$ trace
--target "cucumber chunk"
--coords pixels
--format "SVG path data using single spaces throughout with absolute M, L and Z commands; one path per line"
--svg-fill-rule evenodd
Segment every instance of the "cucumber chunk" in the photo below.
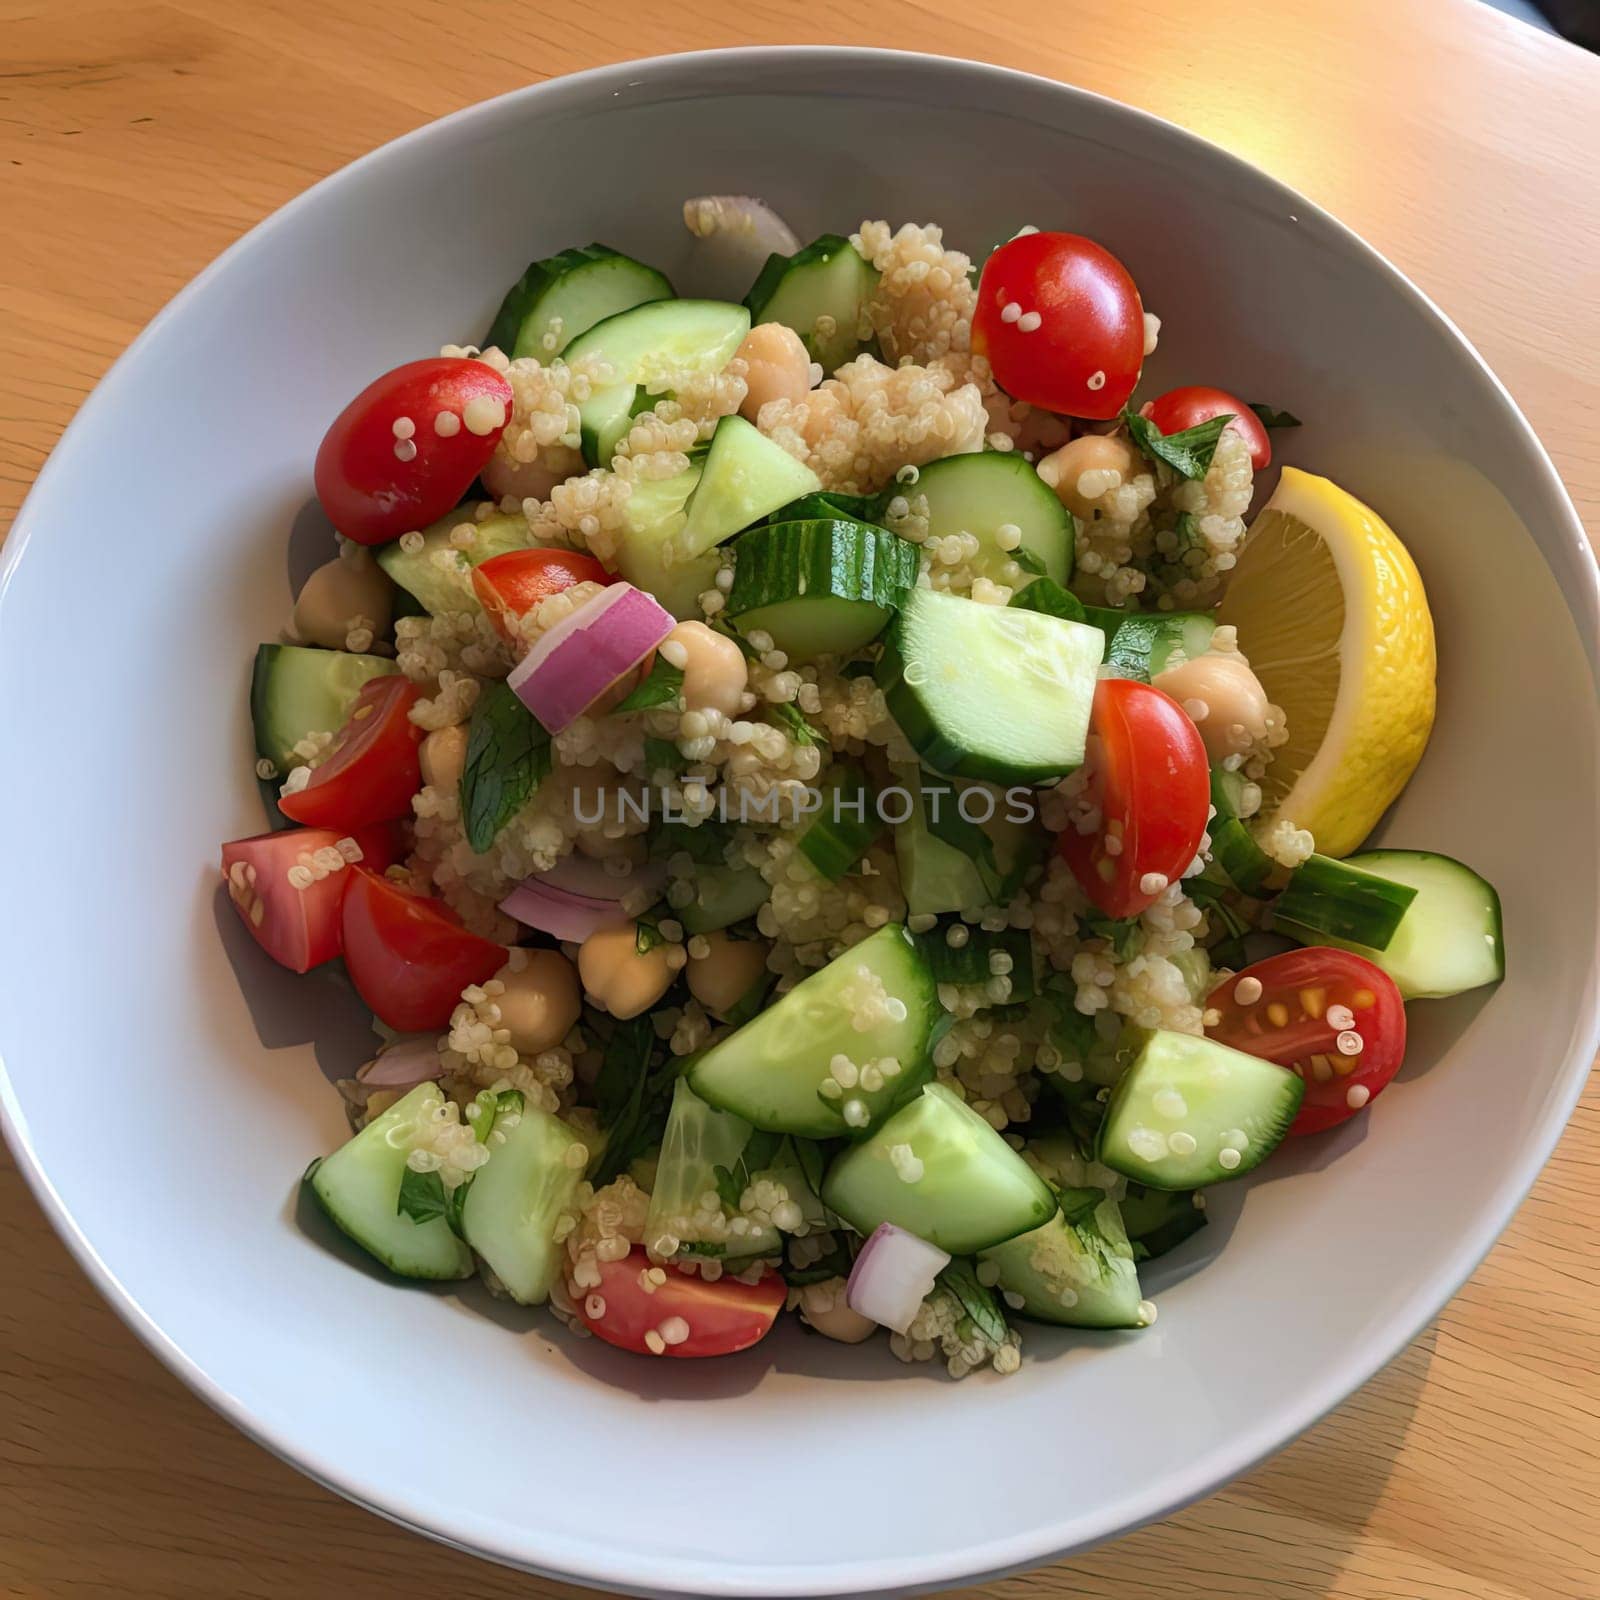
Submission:
M 1010 981 L 1010 994 L 994 1004 L 1018 1004 L 1032 999 L 1036 989 L 1034 950 L 1031 936 L 1025 929 L 1008 929 L 995 932 L 951 922 L 915 936 L 937 982 L 964 985 L 987 984 L 994 976 L 1005 975 Z M 959 946 L 952 946 L 947 939 L 951 927 L 960 925 L 967 935 Z M 1004 973 L 998 973 L 993 958 L 1003 956 Z
M 893 717 L 926 764 L 938 771 L 1008 784 L 1044 783 L 1065 776 L 1082 763 L 1101 650 L 1101 633 L 1089 626 L 1035 612 L 987 604 L 932 590 L 911 590 L 890 629 L 876 675 Z
M 397 541 L 377 551 L 377 562 L 395 583 L 412 595 L 427 612 L 436 616 L 449 613 L 476 612 L 481 608 L 468 577 L 471 569 L 492 557 L 529 547 L 530 541 L 526 519 L 520 515 L 493 514 L 480 521 L 476 517 L 477 504 L 469 502 L 423 530 L 423 546 L 414 553 L 404 550 Z M 465 550 L 456 550 L 450 543 L 451 530 L 466 521 L 476 529 L 473 543 Z
M 743 307 L 713 300 L 660 300 L 632 308 L 595 324 L 566 347 L 565 358 L 569 365 L 589 356 L 603 360 L 612 367 L 616 382 L 597 389 L 578 407 L 583 454 L 590 465 L 608 465 L 634 414 L 649 405 L 649 395 L 662 393 L 679 373 L 714 374 L 726 366 L 750 329 L 749 312 Z
M 678 1255 L 694 1258 L 733 1258 L 777 1253 L 781 1244 L 776 1228 L 757 1224 L 739 1214 L 737 1204 L 753 1175 L 777 1155 L 780 1136 L 759 1132 L 738 1115 L 709 1106 L 681 1077 L 676 1083 L 661 1147 L 644 1235 L 648 1243 L 669 1235 L 679 1241 Z M 708 1196 L 716 1196 L 718 1205 L 710 1209 L 703 1203 Z
M 625 504 L 616 561 L 621 577 L 650 594 L 679 621 L 701 620 L 698 596 L 714 586 L 720 558 L 715 550 L 684 560 L 677 557 L 676 540 L 687 520 L 685 506 L 699 481 L 702 469 L 697 462 L 673 477 L 636 482 Z
M 1071 580 L 1075 553 L 1075 526 L 1072 515 L 1021 454 L 987 451 L 946 457 L 921 466 L 915 485 L 898 490 L 909 498 L 926 497 L 929 538 L 968 532 L 980 541 L 980 552 L 970 562 L 975 572 L 997 583 L 1020 589 L 1034 576 L 1046 576 L 1064 586 Z M 997 529 L 1008 524 L 1021 531 L 1021 544 L 1011 551 L 1000 547 Z M 1006 576 L 1006 569 L 1013 564 L 1022 569 L 1024 577 Z
M 1484 878 L 1456 859 L 1432 852 L 1380 849 L 1349 856 L 1344 865 L 1416 891 L 1386 947 L 1382 950 L 1273 918 L 1276 929 L 1305 943 L 1331 944 L 1360 954 L 1390 974 L 1405 999 L 1446 997 L 1501 980 L 1504 975 L 1504 947 L 1501 906 L 1497 892 Z
M 871 339 L 862 335 L 865 307 L 877 288 L 879 274 L 843 236 L 829 234 L 820 237 L 790 257 L 774 253 L 768 260 L 745 300 L 753 322 L 778 322 L 794 330 L 827 376 L 863 350 Z
M 547 365 L 578 337 L 601 321 L 642 304 L 674 298 L 672 286 L 662 273 L 597 242 L 533 262 L 508 292 L 484 341 L 484 347 L 496 346 L 513 358 L 532 357 Z
M 390 658 L 325 649 L 268 643 L 258 647 L 252 676 L 251 713 L 258 755 L 272 761 L 281 779 L 297 762 L 292 747 L 311 733 L 333 731 L 343 726 L 363 686 L 372 678 L 396 673 L 396 663 Z
M 1057 1210 L 1056 1198 L 1048 1186 L 984 1119 L 944 1084 L 928 1083 L 918 1097 L 891 1116 L 873 1136 L 837 1157 L 824 1179 L 822 1201 L 865 1237 L 883 1222 L 890 1222 L 954 1255 L 971 1255 L 1040 1226 Z
M 1132 1248 L 1116 1203 L 1093 1189 L 1070 1192 L 1071 1218 L 1061 1209 L 1042 1226 L 983 1252 L 981 1258 L 998 1266 L 1000 1290 L 1022 1298 L 1021 1315 L 1054 1324 L 1088 1328 L 1135 1328 L 1148 1324 Z
M 1100 1128 L 1097 1155 L 1101 1163 L 1148 1187 L 1163 1190 L 1184 1190 L 1243 1176 L 1261 1163 L 1283 1140 L 1305 1095 L 1303 1082 L 1290 1070 L 1203 1037 L 1156 1029 L 1145 1035 L 1142 1047 L 1113 1090 Z
M 702 554 L 794 498 L 821 488 L 816 474 L 740 416 L 721 417 L 713 434 L 700 478 L 687 503 L 687 522 L 675 539 L 676 558 L 683 561 Z
M 1130 1183 L 1120 1205 L 1121 1218 L 1137 1261 L 1154 1259 L 1170 1251 L 1207 1225 L 1207 1216 L 1198 1194 L 1191 1191 L 1161 1191 Z
M 1191 659 L 1207 651 L 1216 625 L 1214 614 L 1203 612 L 1173 613 L 1130 615 L 1118 625 L 1109 642 L 1105 661 L 1112 675 L 1149 683 L 1164 670 L 1175 651 L 1181 650 L 1186 658 Z
M 1414 887 L 1365 870 L 1352 863 L 1312 853 L 1295 871 L 1274 905 L 1274 917 L 1321 937 L 1345 940 L 1379 952 L 1389 946 L 1417 892 Z
M 713 1045 L 695 1063 L 687 1074 L 693 1090 L 714 1106 L 734 1112 L 759 1128 L 818 1139 L 862 1134 L 914 1090 L 931 1069 L 932 1033 L 942 1013 L 928 967 L 905 929 L 892 923 L 849 949 L 780 998 L 761 1015 Z M 855 1076 L 846 1088 L 832 1074 L 837 1056 L 846 1057 Z M 868 1067 L 876 1088 L 859 1081 Z
M 831 518 L 765 524 L 744 534 L 733 547 L 737 564 L 726 610 L 744 633 L 764 629 L 796 665 L 824 654 L 849 655 L 879 635 L 905 593 L 917 583 L 918 558 L 915 546 L 879 526 Z
M 1274 870 L 1276 863 L 1262 850 L 1247 826 L 1237 814 L 1244 780 L 1236 773 L 1217 768 L 1211 772 L 1211 796 L 1216 815 L 1207 827 L 1212 839 L 1212 857 L 1217 866 L 1234 886 L 1247 895 L 1258 894 Z
M 518 1303 L 529 1305 L 543 1304 L 561 1268 L 566 1251 L 554 1238 L 558 1220 L 569 1207 L 588 1163 L 588 1146 L 581 1136 L 553 1115 L 524 1104 L 520 1095 L 504 1094 L 489 1136 L 492 1158 L 473 1178 L 462 1209 L 462 1230 L 466 1240 Z
M 883 829 L 873 794 L 862 772 L 853 765 L 844 765 L 824 792 L 822 807 L 800 836 L 796 847 L 825 878 L 836 883 L 855 866 Z
M 675 914 L 690 935 L 715 931 L 754 915 L 770 897 L 771 888 L 758 869 L 711 864 L 696 868 L 693 878 L 695 897 L 689 904 L 675 910 Z
M 335 1225 L 398 1276 L 429 1279 L 456 1279 L 470 1276 L 474 1270 L 472 1253 L 441 1216 L 419 1223 L 399 1211 L 400 1188 L 408 1170 L 407 1159 L 426 1125 L 445 1102 L 436 1084 L 421 1083 L 318 1165 L 309 1176 L 310 1189 Z
M 901 765 L 894 768 L 896 783 L 907 791 L 913 803 L 905 821 L 895 823 L 894 838 L 898 868 L 910 915 L 956 912 L 1007 901 L 1038 854 L 1039 831 L 1033 822 L 1012 820 L 1005 795 L 989 786 L 923 775 L 916 767 Z M 977 799 L 962 799 L 976 789 L 985 789 L 994 801 L 993 810 Z M 960 807 L 965 804 L 970 814 L 987 813 L 982 823 L 965 824 Z

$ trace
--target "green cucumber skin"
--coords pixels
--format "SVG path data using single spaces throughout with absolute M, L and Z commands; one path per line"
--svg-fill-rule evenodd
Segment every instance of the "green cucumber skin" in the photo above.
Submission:
M 897 487 L 899 495 L 927 497 L 928 505 L 928 538 L 966 531 L 980 540 L 979 569 L 994 581 L 1003 582 L 1002 569 L 1016 557 L 1000 549 L 993 536 L 1000 525 L 1009 522 L 1022 530 L 1021 550 L 1027 552 L 1045 575 L 1064 587 L 1070 583 L 1075 563 L 1075 523 L 1072 515 L 1021 454 L 986 451 L 942 457 L 921 467 L 915 485 Z
M 1313 854 L 1292 873 L 1288 884 L 1274 904 L 1274 915 L 1281 914 L 1284 920 L 1323 935 L 1377 951 L 1387 950 L 1407 909 L 1416 898 L 1418 890 L 1365 871 L 1351 863 Z
M 822 809 L 800 837 L 797 848 L 823 876 L 834 882 L 844 877 L 863 856 L 882 830 L 883 824 L 876 814 L 876 796 L 858 768 L 847 767 L 826 792 Z M 848 793 L 849 798 L 835 812 L 835 797 Z
M 507 294 L 484 341 L 484 347 L 496 346 L 513 359 L 531 356 L 545 363 L 562 353 L 572 341 L 606 318 L 645 303 L 674 298 L 673 287 L 663 274 L 607 246 L 597 243 L 572 249 L 532 262 Z M 554 312 L 546 302 L 559 297 L 564 286 L 571 289 L 573 278 L 593 278 L 603 275 L 632 279 L 631 288 L 601 301 L 609 307 L 583 326 L 563 327 L 554 349 L 543 346 L 542 334 Z
M 343 725 L 364 683 L 397 672 L 396 663 L 390 658 L 268 642 L 259 646 L 253 667 L 250 700 L 257 755 L 273 762 L 278 772 L 273 791 L 296 762 L 291 748 L 309 733 L 335 731 Z
M 830 597 L 892 608 L 917 583 L 918 559 L 916 547 L 881 527 L 839 519 L 767 523 L 742 535 L 734 546 L 736 569 L 727 607 L 729 615 L 815 597 Z
M 1041 1226 L 1058 1210 L 1054 1192 L 987 1122 L 944 1085 L 934 1082 L 886 1120 L 874 1135 L 837 1156 L 824 1179 L 822 1202 L 864 1236 L 888 1221 L 954 1255 L 971 1255 Z M 905 1143 L 924 1164 L 923 1176 L 912 1183 L 901 1178 L 887 1152 Z
M 764 1129 L 814 1139 L 861 1138 L 922 1086 L 932 1071 L 933 1026 L 943 1014 L 932 978 L 910 935 L 898 924 L 889 924 L 810 975 L 748 1024 L 709 1047 L 687 1072 L 689 1085 L 705 1100 Z M 882 1024 L 874 1033 L 840 1027 L 824 1049 L 806 1035 L 815 1030 L 802 1009 L 815 1006 L 825 1028 L 839 1016 L 833 991 L 843 979 L 841 963 L 862 964 L 863 960 L 907 1007 L 906 1022 Z M 901 1071 L 877 1091 L 855 1090 L 835 1101 L 817 1092 L 828 1075 L 832 1055 L 841 1050 L 858 1063 L 894 1053 Z M 842 1105 L 847 1098 L 860 1098 L 870 1111 L 867 1125 L 857 1129 L 844 1122 Z
M 1346 857 L 1346 864 L 1379 876 L 1396 871 L 1406 874 L 1388 881 L 1410 882 L 1418 893 L 1387 948 L 1381 951 L 1275 918 L 1276 929 L 1304 944 L 1329 944 L 1365 957 L 1392 977 L 1405 1000 L 1445 998 L 1503 980 L 1505 968 L 1503 916 L 1499 895 L 1492 885 L 1468 865 L 1443 853 L 1397 849 L 1375 849 Z M 1452 912 L 1448 933 L 1457 938 L 1469 925 L 1484 942 L 1488 953 L 1478 969 L 1465 973 L 1455 967 L 1447 943 L 1426 933 L 1433 911 L 1430 879 L 1460 888 L 1469 886 L 1478 905 Z
M 686 505 L 687 520 L 676 541 L 679 558 L 699 556 L 754 524 L 782 504 L 820 488 L 820 481 L 809 467 L 795 459 L 738 414 L 721 418 L 711 439 L 700 478 Z
M 1277 864 L 1262 851 L 1248 827 L 1237 815 L 1238 789 L 1243 785 L 1236 775 L 1219 768 L 1211 772 L 1211 798 L 1217 814 L 1211 826 L 1213 858 L 1235 887 L 1246 895 L 1255 895 L 1263 888 Z
M 998 1287 L 1023 1299 L 1019 1315 L 1055 1325 L 1099 1329 L 1130 1329 L 1148 1325 L 1141 1313 L 1142 1298 L 1134 1252 L 1114 1200 L 1102 1198 L 1089 1216 L 1072 1223 L 1059 1211 L 1040 1227 L 982 1252 L 981 1258 L 999 1268 Z M 1063 1304 L 1063 1290 L 1071 1290 L 1072 1304 Z
M 809 355 L 823 367 L 825 378 L 868 346 L 856 333 L 862 307 L 880 276 L 845 237 L 825 233 L 789 257 L 776 253 L 769 257 L 744 301 L 754 323 L 776 320 L 790 327 L 801 339 Z M 819 310 L 803 320 L 795 315 L 795 307 L 802 303 L 815 307 L 823 297 L 813 291 L 813 275 L 821 273 L 838 258 L 842 264 L 838 279 L 847 290 L 850 286 L 844 268 L 856 280 L 853 307 L 834 306 L 828 313 L 835 317 L 838 331 L 828 339 L 820 338 L 814 329 Z

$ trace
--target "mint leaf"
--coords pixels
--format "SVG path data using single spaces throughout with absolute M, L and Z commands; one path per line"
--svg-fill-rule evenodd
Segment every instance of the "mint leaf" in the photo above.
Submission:
M 1032 611 L 1068 620 L 1082 622 L 1087 619 L 1084 604 L 1069 591 L 1049 577 L 1040 577 L 1018 591 L 1009 603 L 1012 608 Z
M 1016 549 L 1008 552 L 1010 559 L 1025 571 L 1037 576 L 1044 576 L 1046 571 L 1044 563 L 1038 555 L 1024 546 L 1019 545 Z
M 644 743 L 646 774 L 652 777 L 658 770 L 676 774 L 685 768 L 687 762 L 674 741 L 646 736 Z
M 682 687 L 684 676 L 683 669 L 674 666 L 658 653 L 646 678 L 620 702 L 613 708 L 612 715 L 625 714 L 674 703 Z
M 665 860 L 680 852 L 688 854 L 697 864 L 725 865 L 728 831 L 721 824 L 708 820 L 693 826 L 680 822 L 663 822 L 652 837 L 649 852 L 651 860 Z
M 415 1171 L 408 1166 L 403 1173 L 396 1210 L 420 1225 L 441 1217 L 458 1235 L 461 1230 L 461 1213 L 468 1185 L 462 1184 L 454 1190 L 447 1190 L 438 1171 L 422 1173 Z
M 793 743 L 803 746 L 817 744 L 819 735 L 793 703 L 769 703 L 766 709 L 768 719 L 785 732 Z
M 467 752 L 460 787 L 460 807 L 467 843 L 476 854 L 488 852 L 500 830 L 525 803 L 551 769 L 550 737 L 504 681 L 489 682 L 480 695 L 469 725 Z
M 1091 936 L 1105 939 L 1111 944 L 1113 957 L 1119 963 L 1129 960 L 1143 944 L 1143 931 L 1137 918 L 1113 919 L 1091 909 L 1080 919 Z
M 1300 419 L 1286 411 L 1280 411 L 1265 403 L 1250 402 L 1249 407 L 1265 429 L 1292 428 L 1303 425 Z
M 594 1087 L 595 1110 L 608 1137 L 589 1179 L 597 1189 L 610 1182 L 658 1140 L 664 1130 L 673 1083 L 682 1064 L 669 1059 L 660 1067 L 654 1065 L 663 1049 L 648 1015 L 616 1023 L 606 1043 Z
M 955 1298 L 966 1320 L 991 1344 L 998 1345 L 1008 1337 L 1009 1328 L 999 1302 L 993 1291 L 978 1281 L 973 1263 L 964 1259 L 956 1259 L 938 1274 L 936 1281 Z
M 1235 414 L 1225 413 L 1181 432 L 1165 435 L 1154 422 L 1125 407 L 1121 416 L 1136 447 L 1149 459 L 1166 464 L 1186 479 L 1203 479 L 1209 469 L 1222 433 Z
M 727 1166 L 717 1165 L 712 1168 L 715 1189 L 725 1208 L 730 1211 L 737 1212 L 744 1188 L 736 1182 L 734 1175 Z

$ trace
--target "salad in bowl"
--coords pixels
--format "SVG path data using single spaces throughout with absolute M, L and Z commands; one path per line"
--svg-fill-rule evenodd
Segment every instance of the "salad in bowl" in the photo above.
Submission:
M 1405 1060 L 1407 1006 L 1498 981 L 1504 961 L 1497 894 L 1468 864 L 1422 849 L 1362 848 L 1422 757 L 1434 716 L 1435 632 L 1421 575 L 1382 517 L 1328 480 L 1272 459 L 1292 414 L 1211 386 L 1139 392 L 1161 325 L 1116 257 L 1082 234 L 1029 227 L 971 259 L 933 227 L 872 222 L 804 244 L 760 201 L 713 195 L 684 205 L 699 276 L 726 298 L 682 297 L 657 269 L 597 243 L 532 263 L 476 345 L 453 345 L 376 378 L 332 423 L 315 461 L 315 489 L 337 537 L 300 593 L 284 638 L 258 648 L 250 698 L 270 830 L 222 846 L 228 896 L 265 954 L 298 973 L 339 960 L 374 1021 L 373 1057 L 341 1088 L 354 1134 L 305 1173 L 306 1188 L 343 1232 L 400 1278 L 466 1278 L 643 1357 L 727 1356 L 759 1342 L 787 1310 L 820 1335 L 967 1372 L 1016 1370 L 1028 1322 L 1135 1331 L 1156 1320 L 1139 1269 L 1205 1226 L 1205 1189 L 1250 1174 L 1282 1144 L 1369 1113 Z

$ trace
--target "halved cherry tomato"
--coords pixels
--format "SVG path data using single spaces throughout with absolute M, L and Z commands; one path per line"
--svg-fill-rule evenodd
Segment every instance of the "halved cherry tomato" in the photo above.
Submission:
M 1092 903 L 1109 917 L 1124 918 L 1140 914 L 1192 864 L 1204 833 L 1210 806 L 1209 772 L 1203 739 L 1191 720 L 1173 698 L 1153 686 L 1128 679 L 1102 679 L 1097 686 L 1092 711 L 1090 744 L 1091 794 L 1100 812 L 1099 826 L 1082 834 L 1071 822 L 1059 837 L 1059 849 Z
M 424 732 L 408 715 L 421 696 L 420 689 L 401 674 L 373 678 L 364 685 L 325 759 L 313 771 L 306 788 L 280 797 L 279 808 L 290 818 L 308 825 L 348 829 L 370 823 L 409 815 L 411 798 L 421 787 L 418 748 Z
M 998 385 L 1016 400 L 1079 418 L 1106 420 L 1117 416 L 1134 391 L 1144 360 L 1145 327 L 1143 306 L 1133 280 L 1119 260 L 1092 240 L 1068 233 L 1038 232 L 1013 239 L 993 252 L 983 267 L 972 329 L 972 349 L 988 358 Z
M 222 846 L 222 871 L 232 902 L 256 940 L 280 964 L 301 974 L 339 954 L 341 947 L 341 904 L 352 874 L 343 864 L 328 871 L 331 858 L 315 861 L 316 852 L 332 849 L 344 862 L 348 859 L 338 847 L 342 838 L 354 839 L 359 858 L 380 873 L 404 853 L 403 832 L 397 823 L 387 822 L 354 830 L 348 836 L 335 829 L 305 828 L 283 830 L 229 842 Z M 287 875 L 297 866 L 320 874 L 305 888 L 296 887 Z
M 1252 965 L 1214 989 L 1205 1003 L 1221 1017 L 1205 1031 L 1225 1044 L 1292 1069 L 1305 1081 L 1305 1095 L 1291 1134 L 1319 1132 L 1340 1123 L 1370 1103 L 1394 1077 L 1405 1055 L 1406 1019 L 1402 998 L 1393 980 L 1373 963 L 1352 953 L 1322 946 L 1287 951 Z
M 608 585 L 612 577 L 598 561 L 585 554 L 556 547 L 509 551 L 481 563 L 472 572 L 473 589 L 494 627 L 509 644 L 517 641 L 510 620 L 520 617 L 551 596 L 586 580 Z
M 735 1353 L 754 1345 L 769 1332 L 787 1297 L 783 1278 L 774 1272 L 752 1286 L 726 1274 L 712 1283 L 665 1266 L 666 1282 L 647 1292 L 641 1276 L 654 1265 L 644 1250 L 636 1247 L 626 1258 L 599 1263 L 600 1286 L 583 1289 L 568 1285 L 587 1327 L 602 1340 L 631 1352 L 683 1358 L 710 1357 Z
M 363 1000 L 381 1020 L 401 1033 L 444 1029 L 465 987 L 487 981 L 506 961 L 506 949 L 465 929 L 444 902 L 418 894 L 362 867 L 354 869 L 344 901 L 342 923 L 343 950 L 352 980 Z
M 1188 386 L 1169 391 L 1142 406 L 1139 414 L 1154 422 L 1163 434 L 1182 432 L 1221 415 L 1232 414 L 1234 419 L 1228 426 L 1243 435 L 1249 449 L 1253 468 L 1258 473 L 1270 464 L 1272 452 L 1268 432 L 1251 408 L 1226 391 L 1204 386 Z
M 512 412 L 513 396 L 508 382 L 492 368 L 477 360 L 441 357 L 410 362 L 391 370 L 364 389 L 337 417 L 319 446 L 313 478 L 318 499 L 338 531 L 361 544 L 382 544 L 437 520 L 453 509 L 490 458 Z

